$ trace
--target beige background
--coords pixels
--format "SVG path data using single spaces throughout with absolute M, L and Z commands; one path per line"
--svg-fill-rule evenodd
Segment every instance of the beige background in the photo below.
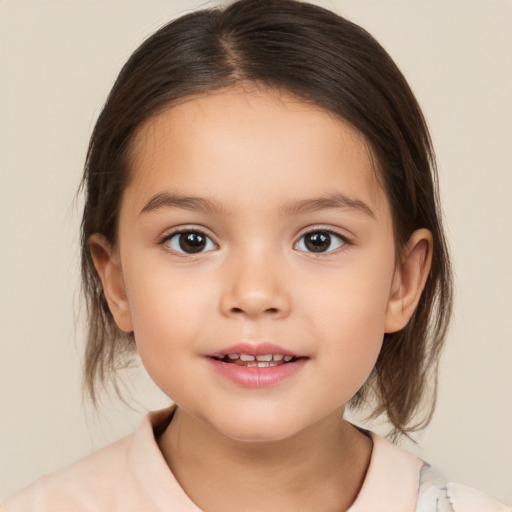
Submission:
M 90 130 L 119 68 L 142 39 L 171 17 L 202 4 L 197 0 L 169 1 L 42 1 L 0 0 L 0 499 L 44 473 L 56 469 L 132 430 L 145 410 L 165 405 L 165 399 L 136 371 L 128 379 L 140 405 L 133 410 L 113 400 L 98 415 L 82 405 L 80 383 L 82 328 L 73 320 L 79 304 L 78 288 L 77 247 L 80 201 L 73 203 Z M 417 438 L 421 446 L 414 449 L 452 479 L 477 487 L 504 501 L 512 502 L 512 178 L 511 160 L 512 110 L 512 5 L 510 1 L 415 0 L 409 1 L 327 0 L 322 2 L 366 27 L 386 47 L 407 76 L 429 120 L 439 158 L 444 205 L 457 277 L 456 314 L 443 361 L 438 409 L 431 426 Z

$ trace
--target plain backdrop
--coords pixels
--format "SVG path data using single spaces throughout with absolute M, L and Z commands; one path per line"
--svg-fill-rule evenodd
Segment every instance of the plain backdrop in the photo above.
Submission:
M 113 399 L 97 413 L 82 403 L 80 383 L 83 331 L 79 318 L 78 243 L 80 199 L 74 201 L 90 131 L 116 75 L 124 61 L 144 38 L 171 18 L 208 3 L 195 0 L 169 1 L 86 0 L 46 1 L 0 0 L 0 496 L 0 500 L 39 476 L 71 462 L 133 430 L 146 410 L 165 406 L 167 401 L 142 372 L 134 370 L 126 378 L 135 398 L 131 408 Z M 429 428 L 417 437 L 418 446 L 411 448 L 454 480 L 477 487 L 503 501 L 512 502 L 512 170 L 511 166 L 512 128 L 512 5 L 511 1 L 413 0 L 405 1 L 327 0 L 320 2 L 364 26 L 384 45 L 407 77 L 428 118 L 439 160 L 443 204 L 456 274 L 456 310 L 442 364 L 437 412 Z

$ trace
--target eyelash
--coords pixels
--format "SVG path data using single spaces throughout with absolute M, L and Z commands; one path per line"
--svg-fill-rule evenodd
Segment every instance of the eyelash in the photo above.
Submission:
M 165 245 L 172 240 L 176 238 L 179 242 L 180 235 L 187 234 L 192 234 L 199 235 L 205 238 L 217 248 L 218 247 L 216 243 L 212 241 L 211 237 L 201 230 L 196 228 L 186 228 L 174 231 L 169 234 L 164 236 L 159 242 L 160 245 Z M 168 248 L 176 254 L 187 256 L 198 254 L 205 252 L 209 252 L 211 249 L 207 251 L 188 252 L 184 251 L 179 251 L 170 247 Z
M 339 246 L 334 249 L 320 252 L 310 251 L 298 249 L 299 251 L 321 257 L 335 254 L 344 247 L 351 244 L 350 240 L 347 237 L 332 229 L 319 227 L 319 228 L 312 229 L 302 234 L 297 242 L 295 242 L 293 246 L 295 250 L 305 236 L 315 234 L 326 234 L 338 238 L 341 242 Z M 202 230 L 195 228 L 177 230 L 163 237 L 158 241 L 159 245 L 165 245 L 170 241 L 174 239 L 179 240 L 180 235 L 189 234 L 199 235 L 207 239 L 206 243 L 208 247 L 208 241 L 216 247 L 213 248 L 218 248 L 218 245 Z M 179 251 L 168 246 L 175 254 L 187 256 L 209 252 L 215 249 L 201 250 L 194 252 Z
M 318 257 L 324 257 L 332 255 L 337 253 L 345 247 L 351 244 L 350 240 L 345 236 L 338 232 L 332 229 L 328 228 L 316 227 L 318 228 L 311 229 L 302 234 L 299 239 L 294 245 L 294 249 L 307 235 L 318 234 L 326 234 L 338 238 L 341 242 L 339 246 L 334 249 L 329 250 L 321 252 L 309 251 L 300 251 L 309 254 L 313 254 Z

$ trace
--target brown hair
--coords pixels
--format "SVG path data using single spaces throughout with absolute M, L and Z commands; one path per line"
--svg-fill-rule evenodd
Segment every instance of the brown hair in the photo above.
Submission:
M 135 353 L 134 334 L 125 334 L 118 329 L 106 304 L 88 245 L 92 233 L 102 233 L 110 243 L 115 244 L 121 197 L 129 175 L 129 148 L 140 125 L 181 98 L 245 82 L 287 91 L 344 119 L 364 135 L 378 164 L 378 174 L 391 206 L 398 255 L 414 230 L 425 227 L 432 232 L 434 243 L 432 268 L 417 309 L 406 327 L 399 332 L 385 335 L 383 346 L 372 374 L 349 404 L 355 408 L 372 401 L 374 417 L 386 412 L 396 435 L 424 427 L 430 420 L 434 408 L 438 360 L 451 313 L 452 293 L 450 263 L 440 217 L 435 159 L 428 130 L 418 103 L 400 71 L 386 52 L 364 29 L 325 9 L 295 0 L 240 0 L 226 7 L 198 11 L 181 17 L 163 27 L 145 41 L 133 54 L 120 72 L 93 131 L 87 155 L 82 185 L 85 191 L 85 204 L 82 222 L 82 276 L 89 321 L 84 373 L 84 383 L 94 402 L 97 398 L 97 383 L 116 382 L 116 370 L 127 365 Z M 433 381 L 434 387 L 428 406 L 415 423 L 423 397 Z

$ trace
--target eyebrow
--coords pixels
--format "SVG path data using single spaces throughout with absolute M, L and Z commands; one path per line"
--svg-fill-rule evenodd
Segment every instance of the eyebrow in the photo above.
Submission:
M 370 217 L 374 218 L 375 214 L 366 203 L 359 199 L 352 199 L 338 192 L 317 198 L 301 200 L 296 202 L 291 202 L 284 205 L 283 210 L 286 213 L 291 215 L 331 209 L 354 210 L 362 213 Z
M 373 218 L 376 216 L 367 204 L 358 199 L 352 199 L 340 193 L 333 193 L 321 197 L 290 202 L 286 203 L 282 208 L 283 213 L 291 215 L 331 209 L 355 210 Z M 175 208 L 196 211 L 200 211 L 211 214 L 227 212 L 226 208 L 220 203 L 210 199 L 202 197 L 182 196 L 177 194 L 166 192 L 154 194 L 139 213 L 139 215 L 164 208 L 175 209 Z
M 174 208 L 199 211 L 207 213 L 214 213 L 225 212 L 225 209 L 222 204 L 206 198 L 199 197 L 181 196 L 173 193 L 164 192 L 158 193 L 151 197 L 139 214 L 158 210 L 163 208 L 176 209 Z

